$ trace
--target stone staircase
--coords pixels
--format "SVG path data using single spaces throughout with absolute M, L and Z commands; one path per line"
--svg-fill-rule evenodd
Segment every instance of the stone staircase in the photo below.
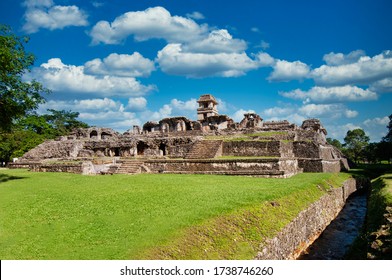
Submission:
M 141 173 L 141 166 L 143 165 L 143 161 L 133 160 L 121 160 L 121 165 L 118 169 L 116 173 L 117 174 L 134 174 Z
M 221 140 L 202 140 L 195 143 L 185 158 L 188 159 L 198 159 L 213 158 L 217 156 L 222 149 L 222 145 L 223 141 Z

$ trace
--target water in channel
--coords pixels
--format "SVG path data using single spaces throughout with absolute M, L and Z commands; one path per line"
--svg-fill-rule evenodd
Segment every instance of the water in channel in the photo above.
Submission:
M 298 259 L 303 260 L 337 260 L 342 259 L 357 236 L 358 236 L 365 219 L 367 206 L 367 197 L 365 192 L 358 191 L 348 198 L 344 207 L 335 220 L 333 220 L 320 236 Z

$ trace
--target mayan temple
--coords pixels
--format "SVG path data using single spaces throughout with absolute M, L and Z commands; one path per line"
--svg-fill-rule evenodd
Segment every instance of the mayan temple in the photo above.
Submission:
M 285 120 L 266 122 L 257 114 L 247 112 L 241 122 L 237 123 L 227 116 L 219 114 L 218 109 L 219 104 L 211 94 L 206 94 L 199 97 L 196 122 L 185 117 L 174 117 L 162 119 L 158 122 L 147 122 L 141 127 L 134 125 L 133 129 L 121 134 L 109 128 L 92 127 L 85 129 L 77 129 L 70 134 L 43 143 L 26 153 L 17 163 L 11 164 L 11 168 L 26 167 L 33 171 L 68 172 L 86 174 L 184 173 L 239 175 L 245 175 L 269 177 L 288 177 L 301 172 L 338 172 L 348 168 L 347 161 L 340 151 L 326 142 L 327 132 L 318 119 L 307 119 L 300 127 Z

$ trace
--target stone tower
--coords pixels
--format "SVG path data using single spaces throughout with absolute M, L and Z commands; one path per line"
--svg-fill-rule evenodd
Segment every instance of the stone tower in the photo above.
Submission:
M 198 101 L 197 102 L 199 103 L 199 107 L 197 110 L 198 121 L 202 121 L 211 116 L 217 116 L 218 114 L 217 105 L 218 103 L 214 97 L 210 94 L 204 94 L 206 95 L 201 95 Z

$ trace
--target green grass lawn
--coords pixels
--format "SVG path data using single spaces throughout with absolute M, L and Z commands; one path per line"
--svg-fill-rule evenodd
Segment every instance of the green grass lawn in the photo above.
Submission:
M 304 208 L 325 193 L 328 185 L 338 186 L 350 175 L 342 173 L 338 174 L 312 173 L 299 174 L 289 179 L 278 179 L 201 175 L 144 174 L 137 175 L 87 176 L 64 173 L 35 173 L 22 170 L 11 170 L 1 169 L 0 174 L 0 259 L 127 259 L 150 258 L 251 258 L 253 242 L 258 242 L 274 233 Z M 225 229 L 241 239 L 238 249 L 227 255 L 222 251 L 230 251 L 231 243 L 226 240 L 227 236 L 217 238 Z M 202 248 L 197 248 L 201 244 L 208 246 L 210 254 L 204 255 L 198 251 L 207 252 Z M 258 216 L 257 225 L 246 222 L 253 215 Z M 267 208 L 271 201 L 277 202 L 278 207 Z M 237 219 L 243 220 L 230 224 Z M 259 226 L 265 221 L 265 227 Z

